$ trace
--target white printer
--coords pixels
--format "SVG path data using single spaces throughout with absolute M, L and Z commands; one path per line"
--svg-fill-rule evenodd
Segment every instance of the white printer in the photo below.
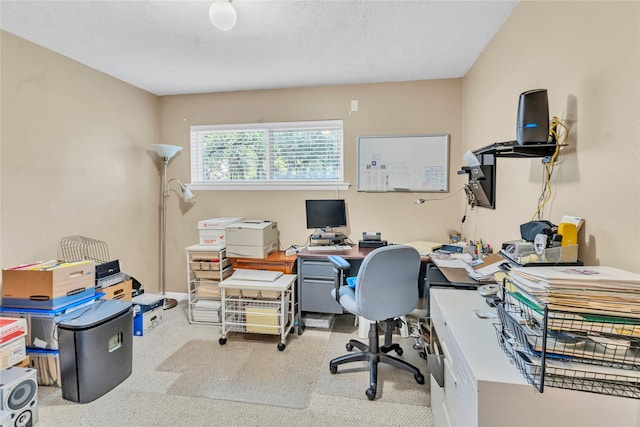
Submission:
M 277 250 L 278 246 L 278 242 L 277 223 L 265 220 L 246 220 L 241 222 L 237 222 L 227 225 L 225 229 L 226 253 L 228 257 L 264 258 L 269 254 Z

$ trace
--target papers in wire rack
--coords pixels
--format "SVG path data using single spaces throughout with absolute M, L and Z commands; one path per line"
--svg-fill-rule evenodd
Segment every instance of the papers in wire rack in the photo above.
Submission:
M 510 277 L 516 285 L 542 302 L 548 304 L 550 308 L 576 312 L 620 316 L 620 315 L 640 318 L 640 275 L 611 267 L 603 266 L 587 266 L 558 267 L 533 267 L 511 268 Z

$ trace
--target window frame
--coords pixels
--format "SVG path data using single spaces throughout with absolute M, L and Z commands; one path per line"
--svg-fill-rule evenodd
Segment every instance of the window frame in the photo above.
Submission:
M 190 125 L 190 147 L 191 151 L 190 162 L 191 183 L 187 187 L 197 191 L 206 190 L 245 191 L 264 190 L 348 190 L 351 184 L 344 182 L 344 125 L 341 119 L 324 120 L 289 122 L 243 123 L 235 124 L 207 125 Z M 194 135 L 208 130 L 219 131 L 276 130 L 289 129 L 293 130 L 313 127 L 322 128 L 323 126 L 329 128 L 340 127 L 342 135 L 338 168 L 340 172 L 340 178 L 335 180 L 306 180 L 258 181 L 231 182 L 227 181 L 213 182 L 204 182 L 194 181 L 194 177 L 199 175 L 193 171 L 197 167 L 196 162 L 201 155 L 202 148 L 198 138 Z

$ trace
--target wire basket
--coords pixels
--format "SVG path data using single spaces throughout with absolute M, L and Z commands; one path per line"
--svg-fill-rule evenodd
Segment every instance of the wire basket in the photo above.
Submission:
M 67 262 L 85 260 L 92 260 L 99 264 L 105 263 L 111 260 L 109 256 L 107 244 L 103 241 L 90 238 L 79 235 L 62 238 L 59 245 L 59 257 Z

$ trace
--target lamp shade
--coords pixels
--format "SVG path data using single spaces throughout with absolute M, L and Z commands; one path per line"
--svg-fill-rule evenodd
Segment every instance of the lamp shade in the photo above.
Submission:
M 218 29 L 225 31 L 232 29 L 235 25 L 237 20 L 237 13 L 229 0 L 215 0 L 211 5 L 209 9 L 209 16 L 212 23 Z
M 196 200 L 196 195 L 189 189 L 185 186 L 182 186 L 181 189 L 183 198 L 185 202 L 193 204 Z
M 166 159 L 170 159 L 181 150 L 184 148 L 180 146 L 161 144 L 150 144 L 150 148 L 154 150 L 161 158 Z

